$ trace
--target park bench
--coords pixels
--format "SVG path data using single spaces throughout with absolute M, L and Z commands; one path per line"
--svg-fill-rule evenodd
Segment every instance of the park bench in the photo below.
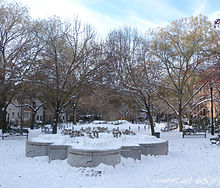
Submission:
M 72 129 L 63 129 L 61 133 L 63 135 L 71 135 L 72 133 Z
M 212 144 L 219 144 L 220 140 L 220 136 L 216 136 L 218 137 L 214 137 L 210 138 L 211 145 Z
M 3 139 L 10 136 L 26 136 L 27 140 L 28 138 L 28 133 L 29 133 L 28 129 L 13 129 L 9 128 L 7 129 L 3 132 L 1 136 L 2 138 Z
M 185 136 L 201 136 L 201 135 L 205 137 L 206 139 L 206 130 L 205 129 L 193 128 L 187 128 L 189 129 L 184 129 L 182 135 L 183 139 Z
M 166 132 L 174 130 L 178 128 L 178 124 L 176 123 L 170 122 L 172 123 L 168 123 L 164 128 L 161 128 L 162 133 L 163 132 Z

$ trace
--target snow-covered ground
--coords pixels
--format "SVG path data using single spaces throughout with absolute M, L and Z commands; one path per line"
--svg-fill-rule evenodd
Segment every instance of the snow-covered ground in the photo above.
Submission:
M 169 141 L 169 154 L 166 156 L 142 156 L 142 161 L 135 161 L 131 159 L 122 158 L 121 163 L 114 168 L 113 167 L 101 164 L 95 168 L 75 168 L 68 165 L 66 161 L 57 160 L 49 163 L 47 157 L 25 158 L 25 137 L 9 137 L 4 140 L 0 140 L 0 188 L 81 188 L 135 188 L 149 188 L 153 187 L 160 188 L 191 188 L 195 187 L 200 188 L 205 188 L 210 187 L 215 188 L 220 188 L 220 146 L 216 145 L 211 145 L 209 140 L 210 134 L 207 138 L 201 137 L 192 137 L 182 138 L 181 134 L 177 131 L 161 133 L 161 138 Z M 35 130 L 30 132 L 30 138 L 35 138 L 40 134 L 40 130 Z M 133 125 L 134 130 L 140 125 Z M 141 129 L 141 132 L 150 132 Z

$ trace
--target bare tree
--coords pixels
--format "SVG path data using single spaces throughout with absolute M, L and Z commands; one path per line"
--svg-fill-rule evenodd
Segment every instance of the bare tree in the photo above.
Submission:
M 198 87 L 190 95 L 186 95 L 185 90 L 188 83 L 192 80 L 196 73 L 203 69 L 206 65 L 207 59 L 210 55 L 210 51 L 209 51 L 212 46 L 212 41 L 210 40 L 211 24 L 206 17 L 200 15 L 199 17 L 193 17 L 180 19 L 174 22 L 168 26 L 159 30 L 153 31 L 150 36 L 151 40 L 151 44 L 149 47 L 149 51 L 162 63 L 164 70 L 164 79 L 159 90 L 164 92 L 158 94 L 163 100 L 174 112 L 177 115 L 179 124 L 179 130 L 182 131 L 182 118 L 183 112 L 187 105 L 205 84 L 205 82 Z
M 138 111 L 144 112 L 148 116 L 151 128 L 152 136 L 154 133 L 154 125 L 152 111 L 153 113 L 153 97 L 154 99 L 156 89 L 155 85 L 158 81 L 160 73 L 160 69 L 156 61 L 151 58 L 147 52 L 147 43 L 145 39 L 138 35 L 137 31 L 129 28 L 125 28 L 124 30 L 114 31 L 110 34 L 106 44 L 107 48 L 109 69 L 116 74 L 113 82 L 118 89 L 131 95 Z
M 80 93 L 83 92 L 83 88 L 92 83 L 99 75 L 99 70 L 102 68 L 98 64 L 97 58 L 99 54 L 99 48 L 95 41 L 95 34 L 89 25 L 82 25 L 80 21 L 76 19 L 71 23 L 63 23 L 57 18 L 52 18 L 44 22 L 42 27 L 43 33 L 42 39 L 46 44 L 39 59 L 38 65 L 39 65 L 36 78 L 38 80 L 42 83 L 45 100 L 51 108 L 54 114 L 54 124 L 53 133 L 57 133 L 57 125 L 60 115 L 65 112 L 68 106 L 76 101 L 76 99 L 80 97 Z
M 35 41 L 36 34 L 35 32 L 36 26 L 30 19 L 29 14 L 26 8 L 21 6 L 16 3 L 12 4 L 8 4 L 1 0 L 0 5 L 0 67 L 0 124 L 4 132 L 6 128 L 6 111 L 7 107 L 11 102 L 14 96 L 19 90 L 21 85 L 25 78 L 27 74 L 32 68 L 33 61 L 36 57 L 37 52 L 38 54 L 39 47 L 33 44 L 34 39 Z

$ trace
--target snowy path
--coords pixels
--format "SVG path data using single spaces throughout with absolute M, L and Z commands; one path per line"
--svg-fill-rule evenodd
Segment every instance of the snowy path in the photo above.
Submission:
M 122 162 L 114 168 L 110 166 L 102 165 L 92 169 L 74 168 L 68 165 L 66 161 L 53 161 L 49 164 L 47 157 L 26 158 L 24 154 L 25 150 L 25 137 L 7 138 L 4 140 L 0 140 L 0 188 L 71 188 L 76 188 L 80 187 L 85 188 L 119 188 L 149 188 L 153 187 L 158 188 L 179 188 L 194 188 L 192 187 L 205 188 L 210 187 L 214 188 L 220 187 L 220 146 L 212 145 L 210 143 L 209 138 L 182 138 L 179 132 L 171 132 L 169 133 L 162 133 L 161 138 L 169 140 L 169 152 L 168 156 L 152 157 L 154 156 L 142 156 L 142 161 L 134 161 L 130 159 L 122 159 Z M 31 132 L 30 136 L 35 136 L 38 132 Z M 100 177 L 98 171 L 102 171 Z

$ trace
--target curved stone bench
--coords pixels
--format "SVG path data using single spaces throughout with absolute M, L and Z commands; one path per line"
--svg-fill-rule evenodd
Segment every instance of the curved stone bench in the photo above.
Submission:
M 26 143 L 26 148 L 25 153 L 26 157 L 31 157 L 46 156 L 48 155 L 48 145 L 49 147 L 52 143 L 53 145 L 53 142 L 36 142 L 27 140 Z
M 68 155 L 67 160 L 68 164 L 69 164 L 74 167 L 93 167 L 97 166 L 102 163 L 107 164 L 105 165 L 110 165 L 114 166 L 120 163 L 121 159 L 121 151 L 119 147 L 119 149 L 101 150 L 94 150 L 90 149 L 86 150 L 78 149 L 74 149 L 70 147 L 68 149 Z
M 168 153 L 168 141 L 163 141 L 165 142 L 151 143 L 147 143 L 139 144 L 141 148 L 141 153 L 144 155 L 167 155 Z
M 66 145 L 55 145 L 51 144 L 53 145 L 49 145 L 48 150 L 48 154 L 47 152 L 50 161 L 53 160 L 63 160 L 67 159 L 68 147 L 70 146 Z
M 121 146 L 121 148 L 113 149 L 102 150 L 88 149 L 75 149 L 67 145 L 54 145 L 53 142 L 38 142 L 27 140 L 26 143 L 26 149 L 25 153 L 26 157 L 49 156 L 49 161 L 58 159 L 63 160 L 67 158 L 67 162 L 72 166 L 77 167 L 93 167 L 97 166 L 102 163 L 109 165 L 115 166 L 121 162 L 121 156 L 126 158 L 130 157 L 136 160 L 137 159 L 141 160 L 141 154 L 146 155 L 168 155 L 168 141 L 166 141 L 155 143 L 142 143 L 137 146 Z
M 122 146 L 121 149 L 121 156 L 127 158 L 129 157 L 134 159 L 135 160 L 141 160 L 141 147 L 139 146 Z

